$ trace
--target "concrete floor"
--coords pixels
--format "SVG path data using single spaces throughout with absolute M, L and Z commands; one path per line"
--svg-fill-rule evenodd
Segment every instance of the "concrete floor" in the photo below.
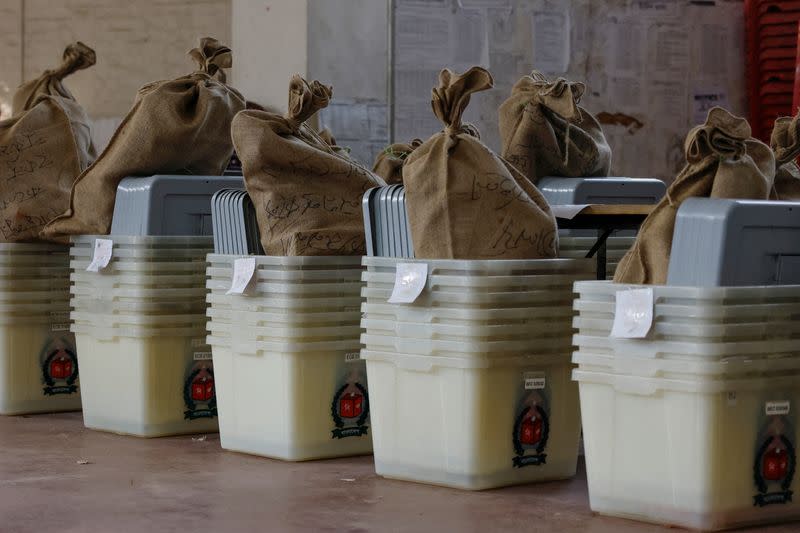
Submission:
M 0 532 L 156 532 L 216 531 L 225 532 L 360 531 L 559 532 L 621 533 L 671 531 L 635 522 L 593 516 L 589 510 L 584 469 L 575 480 L 473 493 L 388 480 L 375 476 L 370 457 L 303 463 L 287 463 L 221 451 L 217 435 L 146 440 L 91 431 L 83 427 L 80 413 L 0 418 Z M 771 533 L 798 532 L 800 524 L 758 529 Z

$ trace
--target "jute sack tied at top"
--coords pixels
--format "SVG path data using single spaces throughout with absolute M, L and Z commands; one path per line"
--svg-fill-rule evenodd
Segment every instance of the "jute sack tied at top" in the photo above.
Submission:
M 214 39 L 205 37 L 189 54 L 198 64 L 198 70 L 189 75 L 172 80 L 151 83 L 139 89 L 133 106 L 96 162 L 78 177 L 72 190 L 69 209 L 45 227 L 42 234 L 45 238 L 65 242 L 73 234 L 106 234 L 110 231 L 117 186 L 122 179 L 131 176 L 149 176 L 155 174 L 221 175 L 233 152 L 230 136 L 230 125 L 235 114 L 245 108 L 245 101 L 240 93 L 226 84 L 223 69 L 231 66 L 231 50 Z
M 329 128 L 325 128 L 318 133 L 320 138 L 337 153 L 345 157 L 350 158 L 349 148 L 339 146 L 333 134 Z
M 608 176 L 611 164 L 611 151 L 599 123 L 591 114 L 578 104 L 585 91 L 585 85 L 560 78 L 551 82 L 539 71 L 533 71 L 531 75 L 523 77 L 513 86 L 511 96 L 499 107 L 499 123 L 502 145 L 502 157 L 515 166 L 535 184 L 544 176 L 585 177 L 597 177 Z
M 613 280 L 618 283 L 651 284 L 665 284 L 666 280 L 677 211 L 684 200 L 691 197 L 702 197 L 740 199 L 767 199 L 772 188 L 775 171 L 775 159 L 771 150 L 763 143 L 751 137 L 751 129 L 746 120 L 735 116 L 717 106 L 709 111 L 705 124 L 692 128 L 685 141 L 686 165 L 666 191 L 665 195 L 642 224 L 635 243 L 619 264 Z
M 41 76 L 20 86 L 12 98 L 14 114 L 10 119 L 0 122 L 0 242 L 15 242 L 36 240 L 43 226 L 68 207 L 70 191 L 75 178 L 88 166 L 95 156 L 91 138 L 89 120 L 85 112 L 62 83 L 63 78 L 77 70 L 91 66 L 95 63 L 95 51 L 81 43 L 74 43 L 65 48 L 63 64 L 58 69 L 45 71 Z
M 75 99 L 71 93 L 63 84 L 64 78 L 80 70 L 93 66 L 96 62 L 96 56 L 95 51 L 83 43 L 79 41 L 67 46 L 63 53 L 62 63 L 58 68 L 46 71 L 40 76 L 21 85 L 15 93 L 12 99 L 12 116 L 32 108 L 36 99 L 41 95 L 58 96 L 74 101 Z
M 306 124 L 306 120 L 328 105 L 333 90 L 316 81 L 309 83 L 297 74 L 290 81 L 288 112 L 284 115 L 263 111 L 248 110 L 240 113 L 234 118 L 231 133 L 236 151 L 242 162 L 246 187 L 256 209 L 261 242 L 266 254 L 281 256 L 338 255 L 364 255 L 366 247 L 361 203 L 364 192 L 370 188 L 385 185 L 383 181 L 351 159 L 337 152 Z
M 88 120 L 82 108 L 72 100 L 55 96 L 39 96 L 30 109 L 0 123 L 0 242 L 17 242 L 37 240 L 40 232 L 44 226 L 69 206 L 70 192 L 76 178 L 87 166 L 91 143 Z
M 556 256 L 558 247 L 556 222 L 548 204 L 533 184 L 513 167 L 485 146 L 477 137 L 473 127 L 461 123 L 462 116 L 472 93 L 492 88 L 492 76 L 484 68 L 474 67 L 460 76 L 446 69 L 440 73 L 439 84 L 432 92 L 433 113 L 445 124 L 445 129 L 431 137 L 408 156 L 403 167 L 406 201 L 416 258 L 469 259 L 517 259 L 551 258 Z
M 394 143 L 385 148 L 376 158 L 373 168 L 373 172 L 385 180 L 388 185 L 403 184 L 403 174 L 402 170 L 404 162 L 411 153 L 422 144 L 422 139 L 414 139 L 408 143 Z
M 776 163 L 776 171 L 773 188 L 769 199 L 787 201 L 800 201 L 800 172 L 796 160 L 800 154 L 800 114 L 794 117 L 779 117 L 775 122 L 770 142 L 771 147 L 775 155 Z

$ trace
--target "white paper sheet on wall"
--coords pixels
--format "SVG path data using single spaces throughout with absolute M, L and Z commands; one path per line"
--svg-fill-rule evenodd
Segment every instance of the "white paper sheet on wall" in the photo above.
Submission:
M 658 17 L 662 18 L 667 17 L 675 17 L 679 15 L 685 2 L 678 0 L 633 0 L 630 7 L 632 12 L 639 16 L 643 16 Z
M 610 48 L 612 65 L 617 75 L 629 74 L 639 77 L 644 70 L 644 64 L 646 60 L 646 49 L 642 46 L 643 38 L 643 28 L 641 24 L 629 19 L 624 19 L 618 23 L 612 24 L 613 32 L 612 46 Z
M 745 113 L 743 54 L 738 43 L 743 40 L 743 17 L 742 2 L 736 0 L 704 4 L 681 1 L 633 1 L 627 6 L 604 0 L 593 4 L 594 31 L 590 38 L 593 56 L 584 72 L 590 86 L 582 104 L 599 116 L 613 151 L 612 173 L 617 175 L 654 176 L 671 181 L 685 164 L 683 142 L 690 128 L 704 121 L 708 106 L 715 102 L 740 115 Z M 573 77 L 581 73 L 571 67 L 569 74 Z
M 548 74 L 563 74 L 568 71 L 570 60 L 570 16 L 567 6 L 561 11 L 534 11 L 531 21 L 532 27 L 534 65 L 536 69 Z
M 458 7 L 469 9 L 482 8 L 501 8 L 510 9 L 511 5 L 511 0 L 456 0 Z
M 730 34 L 724 25 L 706 24 L 700 24 L 699 45 L 697 52 L 698 60 L 696 64 L 696 70 L 703 73 L 706 76 L 724 76 L 726 69 L 726 56 L 730 53 L 730 49 L 728 45 L 730 38 Z
M 655 78 L 670 78 L 685 72 L 690 64 L 689 57 L 690 52 L 687 46 L 689 35 L 686 28 L 676 25 L 670 25 L 652 24 L 648 33 L 648 74 Z
M 694 123 L 699 124 L 704 122 L 710 109 L 716 106 L 728 108 L 729 104 L 726 91 L 718 88 L 711 88 L 709 89 L 695 89 L 692 95 L 692 115 Z
M 740 115 L 745 115 L 743 0 L 692 3 L 688 0 L 572 0 L 568 2 L 549 0 L 468 1 L 427 2 L 423 11 L 418 0 L 398 0 L 395 15 L 406 22 L 395 27 L 394 116 L 394 139 L 401 140 L 428 136 L 442 128 L 430 111 L 430 89 L 436 85 L 436 73 L 444 66 L 484 64 L 488 47 L 488 66 L 495 80 L 495 89 L 474 96 L 467 112 L 468 120 L 474 120 L 484 142 L 495 151 L 500 149 L 497 108 L 507 98 L 514 83 L 534 68 L 589 84 L 581 103 L 599 118 L 613 150 L 612 167 L 613 175 L 650 176 L 671 180 L 685 163 L 683 140 L 691 127 L 703 121 L 706 108 L 714 101 Z M 487 46 L 448 51 L 424 41 L 435 37 L 418 37 L 423 18 L 430 17 L 448 38 L 462 29 L 452 22 L 459 19 L 458 9 L 477 10 L 486 18 Z M 465 33 L 474 35 L 477 24 L 469 23 Z M 422 51 L 415 41 L 422 40 Z
M 574 48 L 574 42 L 584 43 L 586 37 L 569 30 L 580 21 L 580 29 L 585 29 L 587 6 L 591 0 L 574 0 L 570 3 L 577 9 L 566 9 L 566 3 L 548 0 L 451 0 L 445 5 L 429 2 L 424 10 L 414 0 L 401 0 L 396 3 L 395 13 L 394 58 L 393 84 L 395 99 L 393 106 L 394 120 L 393 138 L 401 142 L 415 137 L 426 138 L 442 129 L 442 125 L 430 111 L 430 90 L 437 85 L 438 71 L 445 67 L 461 72 L 474 65 L 488 67 L 496 82 L 493 90 L 473 95 L 464 117 L 465 122 L 474 122 L 481 134 L 481 139 L 491 148 L 499 152 L 500 145 L 497 108 L 508 97 L 514 82 L 535 68 L 544 69 L 553 74 L 563 74 L 566 69 L 586 65 L 587 47 Z M 436 27 L 440 33 L 438 44 L 442 42 L 446 32 L 450 40 L 450 49 L 430 45 L 429 39 L 418 36 L 424 25 Z M 537 25 L 539 46 L 535 47 Z
M 443 7 L 449 5 L 453 0 L 395 0 L 397 6 L 401 7 L 412 6 L 421 7 L 425 8 L 430 7 Z

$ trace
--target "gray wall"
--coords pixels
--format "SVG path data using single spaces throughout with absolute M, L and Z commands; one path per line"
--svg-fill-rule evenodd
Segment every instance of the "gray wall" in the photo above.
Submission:
M 333 86 L 333 99 L 330 106 L 319 114 L 320 126 L 330 128 L 339 145 L 349 148 L 353 157 L 369 165 L 389 141 L 388 128 L 387 84 L 389 59 L 388 46 L 388 0 L 308 0 L 307 48 L 308 52 L 308 77 Z

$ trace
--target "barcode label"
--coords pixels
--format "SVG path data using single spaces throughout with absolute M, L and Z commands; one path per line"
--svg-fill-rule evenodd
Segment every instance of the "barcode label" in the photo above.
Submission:
M 194 338 L 196 339 L 192 339 L 191 344 L 192 348 L 196 348 L 206 346 L 206 339 L 204 338 Z
M 546 388 L 546 378 L 543 376 L 538 376 L 536 377 L 526 377 L 524 383 L 524 388 L 527 390 L 540 390 Z
M 201 352 L 194 352 L 193 357 L 194 361 L 205 360 L 211 360 L 212 358 L 212 352 L 208 351 L 203 351 Z
M 771 416 L 788 415 L 790 411 L 790 401 L 770 401 L 765 403 L 765 411 L 767 416 Z
M 51 325 L 51 331 L 55 332 L 62 331 L 69 331 L 70 329 L 70 324 L 68 323 L 55 323 Z
M 345 354 L 345 362 L 349 363 L 352 362 L 359 361 L 360 359 L 360 352 L 349 352 Z

